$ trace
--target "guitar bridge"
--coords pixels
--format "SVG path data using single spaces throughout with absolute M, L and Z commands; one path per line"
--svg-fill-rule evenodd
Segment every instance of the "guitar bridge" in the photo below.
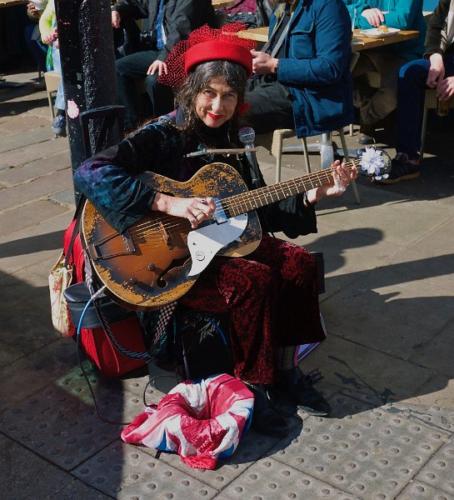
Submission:
M 131 255 L 136 253 L 136 248 L 132 239 L 128 232 L 120 234 L 114 233 L 106 236 L 98 241 L 93 242 L 89 246 L 89 253 L 93 260 L 106 260 L 117 257 Z

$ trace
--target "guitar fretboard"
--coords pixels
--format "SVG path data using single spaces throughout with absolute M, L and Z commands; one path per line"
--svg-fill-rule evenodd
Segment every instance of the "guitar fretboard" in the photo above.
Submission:
M 230 217 L 236 216 L 262 207 L 321 186 L 333 183 L 333 169 L 326 169 L 276 184 L 249 191 L 223 199 L 222 204 Z M 356 159 L 344 164 L 349 170 L 360 164 L 361 160 Z

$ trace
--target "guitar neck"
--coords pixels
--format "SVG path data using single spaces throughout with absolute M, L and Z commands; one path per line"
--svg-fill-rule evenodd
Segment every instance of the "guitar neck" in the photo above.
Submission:
M 239 215 L 285 199 L 290 197 L 324 185 L 333 184 L 333 170 L 331 169 L 325 169 L 283 182 L 249 191 L 223 199 L 221 203 L 231 217 Z M 360 164 L 361 159 L 357 159 L 344 163 L 349 170 Z

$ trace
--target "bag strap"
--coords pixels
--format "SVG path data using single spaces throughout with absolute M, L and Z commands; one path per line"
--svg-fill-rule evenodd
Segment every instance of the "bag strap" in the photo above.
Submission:
M 73 218 L 77 222 L 74 224 L 73 231 L 71 237 L 70 243 L 65 254 L 65 267 L 69 267 L 69 260 L 73 253 L 73 249 L 76 238 L 79 233 L 80 225 L 80 217 L 82 212 L 82 208 L 85 202 L 86 198 L 84 195 L 81 195 L 78 202 Z

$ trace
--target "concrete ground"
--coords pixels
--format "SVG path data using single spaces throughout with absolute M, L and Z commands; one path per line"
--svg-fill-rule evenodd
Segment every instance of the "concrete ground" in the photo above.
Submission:
M 321 307 L 330 337 L 304 364 L 304 369 L 320 368 L 325 377 L 319 385 L 333 406 L 333 418 L 315 418 L 299 412 L 299 418 L 289 417 L 292 434 L 283 441 L 249 432 L 234 457 L 214 471 L 197 471 L 182 464 L 177 456 L 164 454 L 156 460 L 153 450 L 124 445 L 119 439 L 120 427 L 99 421 L 91 397 L 78 368 L 74 342 L 55 336 L 50 323 L 47 275 L 60 252 L 62 233 L 73 213 L 72 183 L 67 140 L 52 138 L 46 95 L 34 87 L 33 74 L 7 75 L 7 80 L 25 85 L 0 92 L 0 490 L 4 499 L 136 499 L 140 498 L 187 499 L 317 499 L 321 498 L 406 499 L 454 499 L 454 360 L 454 257 L 453 253 L 454 195 L 452 132 L 443 121 L 429 136 L 422 175 L 418 180 L 382 188 L 360 178 L 361 205 L 355 205 L 350 190 L 343 198 L 318 206 L 319 232 L 297 241 L 325 255 L 326 293 L 321 296 Z M 142 396 L 147 377 L 108 382 L 90 374 L 102 413 L 116 420 L 130 421 L 143 407 Z M 301 156 L 285 156 L 284 179 L 302 172 Z M 264 151 L 259 154 L 267 179 L 274 179 L 274 159 Z M 147 401 L 157 401 L 162 394 L 154 388 L 147 390 Z M 357 135 L 348 140 L 355 145 Z

